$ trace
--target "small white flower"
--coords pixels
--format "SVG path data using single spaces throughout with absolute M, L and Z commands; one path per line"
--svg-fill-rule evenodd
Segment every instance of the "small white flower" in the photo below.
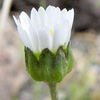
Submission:
M 68 11 L 66 9 L 60 10 L 59 7 L 49 6 L 46 9 L 46 10 L 42 7 L 39 8 L 37 12 L 35 8 L 32 8 L 30 16 L 30 19 L 28 16 L 25 12 L 21 12 L 21 14 L 19 16 L 19 20 L 18 20 L 13 16 L 14 19 L 17 26 L 18 31 L 21 38 L 25 46 L 32 50 L 33 52 L 37 54 L 38 53 L 42 53 L 40 52 L 46 48 L 47 48 L 53 52 L 56 52 L 59 47 L 65 45 L 66 48 L 70 39 L 71 31 L 71 30 L 73 22 L 74 14 L 74 10 L 72 9 Z

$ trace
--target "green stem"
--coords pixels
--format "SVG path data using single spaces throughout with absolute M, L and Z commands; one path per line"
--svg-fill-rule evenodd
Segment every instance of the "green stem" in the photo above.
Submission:
M 57 83 L 48 83 L 49 89 L 50 89 L 51 97 L 52 100 L 58 100 L 58 94 L 57 87 Z

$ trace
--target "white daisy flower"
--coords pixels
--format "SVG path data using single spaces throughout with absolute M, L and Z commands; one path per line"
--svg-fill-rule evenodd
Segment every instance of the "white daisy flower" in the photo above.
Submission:
M 41 51 L 47 48 L 52 52 L 55 53 L 61 45 L 62 46 L 67 47 L 68 43 L 70 40 L 71 30 L 73 22 L 74 14 L 74 10 L 72 9 L 68 11 L 65 8 L 62 10 L 61 11 L 59 7 L 49 6 L 46 9 L 46 10 L 42 7 L 39 8 L 38 11 L 34 8 L 33 7 L 31 11 L 30 18 L 25 12 L 21 12 L 21 14 L 19 16 L 19 20 L 18 20 L 13 16 L 15 23 L 16 23 L 19 34 L 25 46 L 26 47 L 27 47 L 36 54 L 43 52 Z

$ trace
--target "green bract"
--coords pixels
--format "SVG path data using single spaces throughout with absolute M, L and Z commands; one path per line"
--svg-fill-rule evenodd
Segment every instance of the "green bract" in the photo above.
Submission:
M 65 50 L 62 46 L 60 47 L 59 48 L 56 53 L 57 54 L 53 54 L 49 49 L 44 49 L 40 55 L 38 60 L 37 58 L 30 49 L 29 49 L 25 47 L 25 54 L 26 68 L 27 70 L 34 80 L 39 81 L 49 82 L 53 82 L 57 83 L 61 81 L 67 73 L 68 73 L 72 70 L 73 64 L 74 61 L 72 52 L 70 46 L 70 43 Z

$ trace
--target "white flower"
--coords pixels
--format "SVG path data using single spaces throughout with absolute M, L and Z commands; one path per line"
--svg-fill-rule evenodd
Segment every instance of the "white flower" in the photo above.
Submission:
M 66 48 L 70 39 L 71 31 L 71 30 L 73 22 L 74 14 L 74 10 L 72 9 L 68 11 L 66 9 L 60 10 L 59 7 L 49 6 L 46 9 L 46 10 L 42 7 L 39 8 L 37 12 L 35 8 L 32 8 L 30 16 L 30 19 L 28 16 L 25 12 L 21 12 L 20 17 L 19 15 L 19 20 L 18 20 L 13 16 L 20 36 L 25 46 L 32 50 L 33 52 L 37 54 L 38 53 L 42 53 L 40 52 L 46 48 L 47 48 L 53 52 L 56 52 L 59 47 L 65 45 Z

